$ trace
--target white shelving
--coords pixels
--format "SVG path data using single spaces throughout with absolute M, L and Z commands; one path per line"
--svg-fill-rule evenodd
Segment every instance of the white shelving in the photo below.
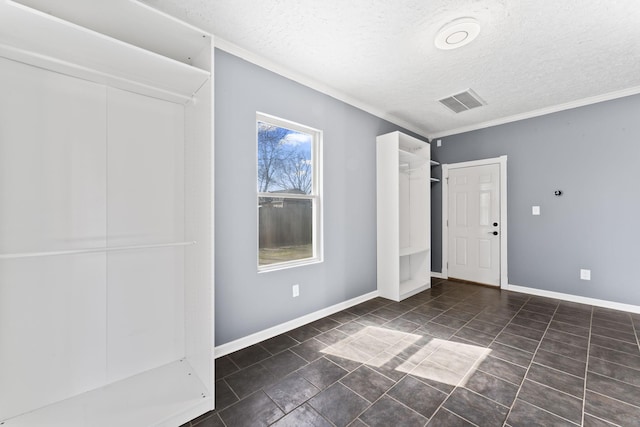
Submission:
M 398 132 L 377 136 L 377 270 L 378 290 L 383 297 L 399 301 L 430 287 L 430 162 L 430 149 L 429 144 Z
M 440 164 L 439 162 L 432 160 L 430 160 L 430 166 L 439 166 Z M 430 182 L 434 183 L 435 182 L 440 182 L 440 179 L 432 177 L 430 178 Z
M 10 0 L 3 0 L 0 4 L 0 56 L 62 73 L 159 98 L 182 103 L 187 103 L 210 77 L 210 71 L 187 64 L 78 25 Z M 113 2 L 110 11 L 131 2 L 119 0 Z M 41 3 L 45 9 L 51 8 L 50 2 L 30 2 Z M 194 39 L 201 43 L 202 38 L 201 34 L 193 34 Z M 165 33 L 167 37 L 158 37 L 167 40 L 173 39 L 171 33 Z M 154 15 L 150 9 L 146 9 L 146 15 L 150 16 Z M 58 2 L 63 5 L 67 2 Z
M 213 87 L 211 79 L 213 52 L 211 37 L 130 0 L 49 2 L 44 0 L 0 1 L 0 209 L 0 424 L 4 426 L 177 426 L 214 408 L 213 326 Z M 133 29 L 133 21 L 148 23 L 148 27 Z
M 189 408 L 186 417 L 194 418 L 211 409 L 209 400 L 203 397 L 210 393 L 209 388 L 202 383 L 188 362 L 183 359 L 82 394 L 74 398 L 61 401 L 43 408 L 6 421 L 3 426 L 18 427 L 46 426 L 53 427 L 78 427 L 147 426 L 152 419 L 154 426 L 175 427 L 180 422 L 174 420 L 177 415 L 184 415 L 178 419 L 184 418 L 185 407 Z
M 400 257 L 407 256 L 415 254 L 418 254 L 422 252 L 429 251 L 430 249 L 426 247 L 422 246 L 424 247 L 406 247 L 400 248 L 399 255 Z

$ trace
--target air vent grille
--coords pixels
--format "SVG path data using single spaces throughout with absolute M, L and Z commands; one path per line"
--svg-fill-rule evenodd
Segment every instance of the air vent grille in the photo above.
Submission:
M 458 113 L 482 106 L 487 104 L 472 90 L 467 88 L 467 90 L 451 96 L 446 98 L 441 99 L 438 101 L 454 112 Z

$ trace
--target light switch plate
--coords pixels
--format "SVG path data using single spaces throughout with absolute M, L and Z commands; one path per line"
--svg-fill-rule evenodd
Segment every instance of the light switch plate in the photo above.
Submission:
M 532 215 L 540 215 L 540 206 L 532 206 Z
M 588 269 L 580 269 L 580 279 L 583 280 L 591 280 L 591 271 Z

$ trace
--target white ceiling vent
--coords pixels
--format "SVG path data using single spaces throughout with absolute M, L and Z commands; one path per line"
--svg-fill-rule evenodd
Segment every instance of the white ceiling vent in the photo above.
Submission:
M 472 90 L 467 88 L 467 90 L 457 94 L 451 96 L 446 98 L 441 99 L 438 101 L 454 112 L 458 113 L 475 108 L 479 107 L 487 104 Z

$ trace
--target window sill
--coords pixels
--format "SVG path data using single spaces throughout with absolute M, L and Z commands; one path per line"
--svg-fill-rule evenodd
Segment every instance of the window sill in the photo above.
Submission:
M 322 263 L 324 259 L 318 258 L 306 258 L 308 259 L 272 264 L 266 265 L 258 267 L 258 273 L 264 273 L 299 267 L 305 266 Z

